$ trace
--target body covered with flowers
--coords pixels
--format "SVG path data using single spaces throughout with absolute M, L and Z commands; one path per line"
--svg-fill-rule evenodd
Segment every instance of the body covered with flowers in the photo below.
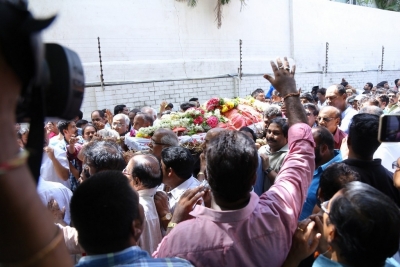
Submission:
M 190 108 L 183 112 L 174 112 L 162 116 L 160 120 L 153 126 L 141 128 L 136 132 L 127 135 L 131 141 L 133 137 L 135 141 L 144 141 L 152 136 L 157 129 L 162 128 L 167 128 L 177 132 L 178 135 L 193 135 L 206 132 L 211 129 L 218 127 L 239 130 L 241 127 L 255 125 L 263 122 L 262 111 L 266 108 L 265 104 L 250 97 L 249 99 L 237 98 L 233 99 L 221 98 L 212 98 L 205 103 L 199 108 Z

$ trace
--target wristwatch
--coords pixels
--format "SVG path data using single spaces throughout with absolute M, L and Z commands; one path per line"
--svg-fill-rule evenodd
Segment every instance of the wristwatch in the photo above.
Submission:
M 172 217 L 172 214 L 171 213 L 167 213 L 164 217 L 161 218 L 162 221 L 170 221 Z
M 169 222 L 167 226 L 167 228 L 173 228 L 178 224 L 176 223 L 175 223 Z
M 271 166 L 270 168 L 269 166 L 264 172 L 265 175 L 269 175 L 269 174 L 272 170 Z

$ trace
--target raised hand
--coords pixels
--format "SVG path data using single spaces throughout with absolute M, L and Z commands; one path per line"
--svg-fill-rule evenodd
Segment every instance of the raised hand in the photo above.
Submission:
M 204 190 L 204 186 L 200 186 L 198 187 L 186 190 L 182 195 L 179 200 L 175 207 L 174 213 L 171 222 L 178 223 L 189 219 L 192 218 L 189 214 L 193 209 L 196 203 L 197 204 L 198 203 L 205 193 Z
M 274 78 L 266 73 L 263 77 L 269 81 L 279 93 L 283 96 L 287 95 L 289 93 L 297 93 L 296 84 L 294 78 L 296 67 L 294 64 L 291 68 L 286 57 L 284 57 L 284 62 L 279 57 L 277 60 L 277 66 L 274 61 L 271 61 L 271 65 L 274 73 Z

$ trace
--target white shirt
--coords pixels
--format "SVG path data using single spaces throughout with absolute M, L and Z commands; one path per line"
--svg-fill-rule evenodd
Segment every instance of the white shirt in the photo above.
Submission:
M 45 181 L 42 177 L 39 177 L 39 181 L 37 189 L 37 192 L 44 205 L 47 206 L 48 202 L 52 199 L 56 200 L 61 210 L 65 206 L 65 214 L 64 221 L 69 225 L 71 220 L 70 215 L 70 200 L 72 196 L 72 191 L 60 183 L 56 182 Z
M 137 191 L 139 196 L 139 203 L 143 206 L 144 210 L 145 219 L 142 233 L 139 240 L 139 245 L 142 249 L 147 251 L 151 255 L 156 250 L 158 245 L 162 240 L 162 236 L 158 214 L 156 208 L 154 201 L 154 196 L 157 191 L 157 188 L 150 189 L 146 189 Z
M 324 103 L 321 104 L 321 102 L 319 100 L 317 104 L 319 109 L 320 108 L 321 108 L 327 105 L 325 100 Z
M 373 158 L 379 158 L 382 160 L 381 164 L 387 169 L 392 172 L 395 172 L 392 168 L 392 163 L 397 160 L 400 156 L 400 143 L 387 142 L 383 142 L 374 153 Z
M 65 181 L 57 175 L 56 171 L 51 160 L 48 156 L 46 152 L 43 152 L 42 163 L 40 171 L 40 175 L 42 179 L 46 181 L 57 182 L 62 184 L 68 188 L 70 188 L 70 183 L 69 179 Z M 67 158 L 67 154 L 66 151 L 65 151 L 60 148 L 56 146 L 55 146 L 51 148 L 55 149 L 54 150 L 54 155 L 55 157 L 59 162 L 62 166 L 69 170 L 69 162 Z
M 176 204 L 179 200 L 182 195 L 187 189 L 194 188 L 200 185 L 200 183 L 197 179 L 192 176 L 191 177 L 169 192 L 167 193 L 169 200 L 169 205 L 171 213 L 173 213 Z M 163 190 L 164 188 L 164 184 L 162 184 L 159 188 L 159 190 Z
M 350 106 L 348 106 L 345 111 L 344 110 L 341 114 L 341 123 L 339 127 L 341 130 L 347 134 L 349 134 L 349 127 L 352 121 L 353 116 L 359 113 Z

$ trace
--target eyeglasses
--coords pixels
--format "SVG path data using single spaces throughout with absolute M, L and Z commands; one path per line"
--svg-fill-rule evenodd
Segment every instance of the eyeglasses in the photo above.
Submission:
M 329 211 L 328 211 L 327 207 L 329 203 L 329 199 L 328 201 L 326 201 L 322 203 L 321 202 L 321 207 L 322 211 L 328 215 L 329 215 Z
M 306 116 L 311 116 L 311 113 L 310 112 L 306 112 Z
M 318 121 L 323 120 L 325 122 L 329 122 L 335 118 L 329 117 L 324 117 L 326 118 L 320 117 L 318 115 L 317 119 Z
M 394 161 L 392 164 L 392 169 L 396 169 L 400 168 L 400 167 L 397 163 L 397 161 Z
M 112 123 L 113 128 L 114 127 L 118 127 L 119 128 L 123 126 L 124 125 L 126 124 L 116 123 Z
M 389 93 L 388 98 L 395 98 L 397 96 L 394 94 L 390 94 Z

